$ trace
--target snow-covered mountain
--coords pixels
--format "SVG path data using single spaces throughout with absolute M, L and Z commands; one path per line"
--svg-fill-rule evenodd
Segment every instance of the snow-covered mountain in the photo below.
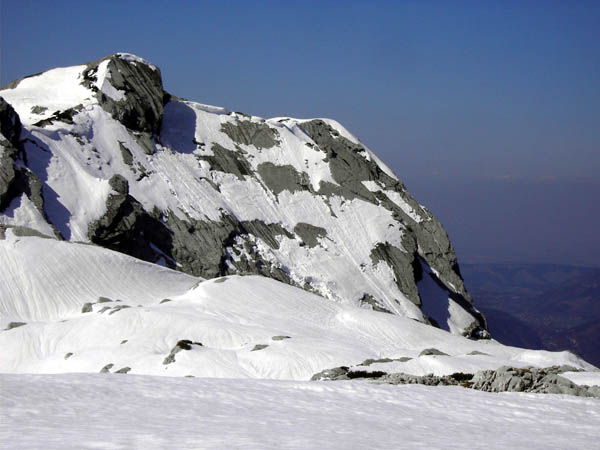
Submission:
M 598 399 L 600 392 L 600 371 L 570 352 L 535 351 L 503 345 L 490 338 L 485 321 L 465 289 L 450 241 L 439 222 L 410 196 L 400 181 L 376 156 L 338 123 L 327 119 L 262 119 L 176 98 L 163 91 L 159 69 L 134 55 L 118 54 L 87 64 L 52 70 L 19 80 L 0 89 L 0 397 L 0 448 L 399 448 L 504 448 L 528 442 L 530 448 L 593 447 L 599 422 Z M 529 395 L 522 392 L 568 393 L 579 397 Z M 491 394 L 474 390 L 519 392 Z M 336 379 L 333 383 L 307 380 Z
M 137 56 L 121 53 L 79 66 L 59 68 L 13 82 L 0 90 L 0 224 L 26 227 L 66 241 L 91 243 L 203 278 L 252 274 L 263 275 L 317 294 L 342 305 L 360 306 L 428 323 L 433 320 L 450 332 L 476 338 L 489 337 L 484 317 L 477 311 L 460 275 L 454 251 L 443 228 L 426 208 L 416 202 L 393 173 L 363 144 L 334 120 L 278 118 L 268 120 L 176 98 L 163 90 L 160 69 Z M 438 296 L 423 296 L 425 284 L 438 290 Z
M 13 82 L 0 90 L 0 329 L 0 367 L 3 372 L 68 372 L 129 371 L 140 374 L 306 379 L 322 370 L 342 365 L 357 367 L 370 358 L 374 368 L 417 375 L 442 375 L 511 366 L 568 364 L 577 368 L 593 367 L 569 353 L 533 352 L 473 338 L 489 337 L 483 316 L 475 309 L 461 279 L 452 245 L 439 222 L 413 199 L 393 173 L 376 156 L 338 123 L 327 119 L 263 119 L 179 99 L 163 91 L 159 68 L 134 55 L 116 54 L 91 63 L 52 70 Z M 451 333 L 429 325 L 434 321 Z

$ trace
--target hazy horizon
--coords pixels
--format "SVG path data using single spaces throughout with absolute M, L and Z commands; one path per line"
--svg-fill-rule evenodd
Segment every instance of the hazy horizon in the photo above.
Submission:
M 597 206 L 600 195 L 600 41 L 596 27 L 600 20 L 600 2 L 511 2 L 319 2 L 319 7 L 304 3 L 251 2 L 185 3 L 169 7 L 158 1 L 95 4 L 51 3 L 4 0 L 0 3 L 0 84 L 54 67 L 79 64 L 119 51 L 132 52 L 160 66 L 166 90 L 181 97 L 265 117 L 334 117 L 380 156 L 392 168 L 414 196 L 440 219 L 449 234 L 461 262 L 529 262 L 600 266 L 600 213 Z

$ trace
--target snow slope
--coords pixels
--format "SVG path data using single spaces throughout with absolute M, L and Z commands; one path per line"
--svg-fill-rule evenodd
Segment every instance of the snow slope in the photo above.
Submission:
M 475 341 L 399 316 L 333 302 L 298 288 L 260 276 L 231 276 L 208 280 L 193 277 L 88 244 L 72 243 L 33 236 L 19 236 L 18 230 L 9 227 L 0 241 L 0 330 L 0 372 L 30 373 L 98 372 L 105 368 L 112 372 L 122 370 L 139 374 L 239 378 L 267 378 L 307 380 L 316 373 L 332 367 L 357 365 L 368 359 L 390 358 L 406 360 L 371 365 L 370 369 L 419 375 L 434 373 L 439 375 L 496 368 L 502 365 L 544 367 L 561 364 L 592 370 L 591 366 L 570 353 L 535 351 L 504 346 L 492 340 Z M 419 356 L 422 350 L 435 348 L 447 354 Z M 177 347 L 179 341 L 188 341 L 187 349 Z
M 517 448 L 556 450 L 597 448 L 600 425 L 600 401 L 588 398 L 514 393 L 492 394 L 455 387 L 443 387 L 374 385 L 363 382 L 323 382 L 319 383 L 264 380 L 164 378 L 133 376 L 72 374 L 59 376 L 47 375 L 0 375 L 0 448 L 12 450 L 30 448 L 59 449 L 158 449 L 167 448 L 190 449 L 416 449 L 483 449 L 487 450 Z
M 186 292 L 191 286 L 198 282 L 198 278 L 177 272 L 93 245 L 61 242 L 50 238 L 19 236 L 10 227 L 6 232 L 6 239 L 0 241 L 0 261 L 2 285 L 0 303 L 0 327 L 13 320 L 33 321 L 44 320 L 59 320 L 79 314 L 83 305 L 88 302 L 96 302 L 100 296 L 115 299 L 125 298 L 131 304 L 145 304 L 158 302 L 169 295 L 179 295 Z

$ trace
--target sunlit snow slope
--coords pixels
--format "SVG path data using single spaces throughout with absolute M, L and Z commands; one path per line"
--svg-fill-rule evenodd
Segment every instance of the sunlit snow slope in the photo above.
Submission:
M 423 375 L 429 373 L 446 374 L 496 368 L 502 365 L 514 366 L 568 364 L 580 368 L 592 367 L 568 352 L 555 353 L 506 347 L 492 340 L 474 341 L 400 316 L 333 302 L 298 288 L 261 276 L 229 276 L 205 281 L 96 246 L 25 235 L 20 229 L 7 228 L 0 240 L 0 326 L 0 372 L 32 372 L 37 373 L 117 371 L 152 375 L 250 378 L 272 378 L 306 380 L 319 371 L 341 365 L 357 365 L 367 359 L 389 358 L 402 360 L 387 364 L 385 370 Z M 449 355 L 418 356 L 426 348 L 435 348 Z
M 25 226 L 71 241 L 89 242 L 207 279 L 225 275 L 260 274 L 310 291 L 337 302 L 391 313 L 427 323 L 431 317 L 424 310 L 438 299 L 425 298 L 417 284 L 422 277 L 432 277 L 443 292 L 441 314 L 433 319 L 445 330 L 477 338 L 488 337 L 485 320 L 474 306 L 459 274 L 455 253 L 441 224 L 422 206 L 416 202 L 392 172 L 367 147 L 335 121 L 326 119 L 299 120 L 287 118 L 263 119 L 180 99 L 163 91 L 160 69 L 140 58 L 126 54 L 117 54 L 83 65 L 52 70 L 14 82 L 0 89 L 0 112 L 3 137 L 0 141 L 0 223 Z
M 321 383 L 263 380 L 194 379 L 159 379 L 155 377 L 72 374 L 59 376 L 47 375 L 0 375 L 0 417 L 0 448 L 12 450 L 30 448 L 59 449 L 224 449 L 457 449 L 590 449 L 597 448 L 597 431 L 600 427 L 600 410 L 598 399 L 516 393 L 492 394 L 455 387 L 399 386 L 377 385 L 355 382 Z

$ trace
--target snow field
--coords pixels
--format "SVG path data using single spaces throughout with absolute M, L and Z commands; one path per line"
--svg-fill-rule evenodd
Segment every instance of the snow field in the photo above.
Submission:
M 0 449 L 42 448 L 49 449 L 156 449 L 167 448 L 190 449 L 416 449 L 499 449 L 516 448 L 565 450 L 570 449 L 597 448 L 597 432 L 600 427 L 600 400 L 553 395 L 507 393 L 493 394 L 456 387 L 397 386 L 377 385 L 359 381 L 339 382 L 295 382 L 291 381 L 178 378 L 162 378 L 130 375 L 71 374 L 67 375 L 0 375 Z

